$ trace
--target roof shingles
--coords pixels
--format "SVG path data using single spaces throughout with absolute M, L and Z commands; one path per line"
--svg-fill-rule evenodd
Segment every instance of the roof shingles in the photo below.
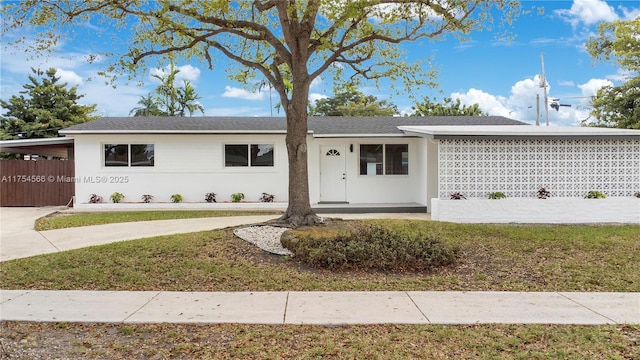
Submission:
M 286 122 L 285 117 L 138 117 L 106 117 L 70 127 L 60 132 L 68 135 L 88 133 L 175 133 L 192 132 L 215 133 L 237 133 L 286 132 Z M 526 125 L 526 123 L 500 116 L 434 116 L 430 117 L 309 117 L 308 126 L 310 131 L 318 135 L 360 135 L 403 134 L 397 126 L 458 125 Z

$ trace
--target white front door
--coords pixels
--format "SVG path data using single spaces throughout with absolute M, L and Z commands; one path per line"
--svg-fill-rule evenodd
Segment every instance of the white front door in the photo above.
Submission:
M 320 175 L 320 202 L 346 202 L 346 173 L 345 146 L 321 146 Z

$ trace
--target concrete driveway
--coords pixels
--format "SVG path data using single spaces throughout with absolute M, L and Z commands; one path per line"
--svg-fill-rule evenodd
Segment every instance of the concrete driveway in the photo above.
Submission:
M 146 221 L 109 224 L 42 231 L 34 231 L 34 223 L 36 219 L 57 211 L 67 209 L 66 207 L 1 207 L 0 212 L 0 262 L 15 259 L 103 244 L 149 237 L 213 230 L 229 227 L 261 223 L 279 217 L 275 215 L 238 216 Z M 430 214 L 422 213 L 379 213 L 377 214 L 320 214 L 324 216 L 351 219 L 382 218 L 398 218 L 428 220 Z
M 66 207 L 2 207 L 0 210 L 0 261 L 60 251 L 58 248 L 40 233 L 34 230 L 34 223 L 36 219 L 65 208 Z
M 146 221 L 108 224 L 43 231 L 39 232 L 34 229 L 34 220 L 59 210 L 67 209 L 63 207 L 35 208 L 16 208 L 2 207 L 0 211 L 0 262 L 8 260 L 116 242 L 157 236 L 204 231 L 248 224 L 254 224 L 264 222 L 277 217 L 276 215 L 242 216 Z

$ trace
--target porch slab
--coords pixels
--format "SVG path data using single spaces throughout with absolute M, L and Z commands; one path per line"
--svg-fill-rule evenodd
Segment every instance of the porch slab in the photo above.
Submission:
M 319 203 L 312 205 L 312 209 L 318 214 L 339 213 L 353 214 L 374 213 L 427 213 L 427 206 L 418 204 L 362 204 L 340 203 Z

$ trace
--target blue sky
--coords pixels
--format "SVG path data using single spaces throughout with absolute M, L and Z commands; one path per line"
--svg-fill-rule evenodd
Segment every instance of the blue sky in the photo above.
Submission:
M 636 0 L 614 1 L 592 0 L 574 0 L 570 1 L 522 1 L 523 9 L 530 12 L 519 17 L 506 29 L 516 37 L 510 42 L 500 41 L 493 32 L 473 33 L 470 41 L 462 43 L 452 38 L 436 42 L 424 41 L 404 44 L 408 57 L 419 59 L 433 56 L 433 64 L 440 69 L 437 88 L 415 89 L 416 96 L 445 97 L 459 98 L 464 104 L 478 103 L 485 112 L 534 123 L 536 116 L 536 94 L 540 94 L 541 123 L 545 122 L 543 95 L 540 85 L 541 53 L 543 54 L 549 97 L 572 107 L 561 107 L 559 111 L 549 109 L 549 120 L 552 125 L 578 126 L 580 120 L 588 117 L 590 97 L 602 86 L 608 84 L 619 85 L 630 74 L 625 74 L 613 63 L 594 63 L 584 48 L 585 41 L 597 31 L 597 26 L 600 22 L 637 18 L 640 14 L 640 3 Z M 78 86 L 78 92 L 85 95 L 81 102 L 98 105 L 98 116 L 127 116 L 141 97 L 152 91 L 157 84 L 150 75 L 164 69 L 149 69 L 134 80 L 119 80 L 115 89 L 96 77 L 96 73 L 103 69 L 108 59 L 90 64 L 83 60 L 87 55 L 100 50 L 100 42 L 87 37 L 91 30 L 90 26 L 75 39 L 64 39 L 58 46 L 55 52 L 46 58 L 28 59 L 24 53 L 7 51 L 3 47 L 0 62 L 0 97 L 5 100 L 18 93 L 26 82 L 31 68 L 56 68 L 63 81 Z M 201 101 L 207 116 L 283 116 L 271 108 L 268 88 L 258 91 L 250 91 L 226 78 L 227 60 L 215 62 L 215 70 L 210 70 L 200 62 L 179 62 L 180 77 L 190 80 L 202 97 Z M 411 111 L 413 101 L 405 96 L 389 93 L 386 86 L 377 89 L 373 84 L 364 83 L 360 90 L 395 103 L 403 114 Z M 311 100 L 332 95 L 332 85 L 326 78 L 315 82 L 311 90 Z M 128 34 L 123 33 L 119 37 L 126 41 Z M 278 102 L 274 91 L 272 105 Z M 222 58 L 220 54 L 213 53 L 213 57 Z

